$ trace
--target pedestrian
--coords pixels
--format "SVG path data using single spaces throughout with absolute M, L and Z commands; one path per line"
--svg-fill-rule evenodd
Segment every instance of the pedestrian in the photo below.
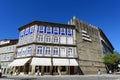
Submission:
M 101 71 L 102 70 L 98 69 L 98 75 L 101 75 Z
M 39 76 L 40 75 L 39 68 L 37 71 L 37 75 Z
M 18 75 L 18 69 L 16 69 L 16 75 Z
M 112 74 L 112 72 L 113 71 L 109 70 L 109 74 Z
M 12 77 L 13 72 L 11 69 L 10 74 Z

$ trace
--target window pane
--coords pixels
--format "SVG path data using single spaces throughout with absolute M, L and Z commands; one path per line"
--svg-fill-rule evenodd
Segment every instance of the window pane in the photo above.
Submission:
M 61 35 L 65 35 L 65 28 L 60 28 L 60 31 Z
M 59 48 L 54 48 L 53 53 L 53 55 L 59 55 Z
M 51 48 L 50 47 L 46 47 L 45 54 L 46 55 L 50 55 L 51 53 Z
M 38 46 L 36 50 L 36 54 L 38 54 L 42 55 L 43 53 L 43 49 L 45 49 L 41 46 Z
M 56 43 L 60 42 L 59 41 L 59 37 L 55 36 L 54 37 L 53 41 Z
M 68 48 L 67 55 L 68 56 L 72 56 L 73 54 L 73 49 L 72 48 Z
M 30 29 L 30 33 L 33 33 L 34 31 L 34 26 L 31 26 Z
M 52 32 L 52 28 L 50 26 L 46 27 L 46 29 L 47 33 L 51 33 Z
M 46 36 L 45 39 L 46 42 L 51 42 L 51 37 L 50 36 Z
M 43 42 L 44 40 L 44 39 L 43 35 L 38 35 L 37 40 L 39 42 Z

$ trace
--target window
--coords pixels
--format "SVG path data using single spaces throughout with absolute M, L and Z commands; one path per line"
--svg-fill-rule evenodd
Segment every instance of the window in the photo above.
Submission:
M 55 36 L 53 38 L 54 43 L 59 43 L 59 37 Z
M 26 30 L 22 30 L 20 33 L 20 37 L 24 37 L 24 31 Z
M 67 31 L 67 35 L 72 36 L 72 29 L 68 28 Z
M 39 42 L 43 42 L 44 40 L 44 39 L 43 35 L 38 35 L 37 40 Z
M 39 55 L 43 55 L 43 53 L 44 49 L 43 51 L 44 47 L 42 46 L 37 46 L 36 51 L 37 54 Z
M 40 29 L 38 29 L 40 33 L 44 33 L 44 26 L 39 26 L 38 28 Z
M 45 55 L 51 55 L 51 48 L 50 47 L 46 47 L 45 50 Z
M 52 31 L 52 27 L 48 26 L 46 27 L 46 31 L 49 35 Z
M 29 28 L 26 28 L 25 31 L 25 35 L 28 35 L 29 33 Z
M 30 33 L 32 34 L 34 32 L 34 28 L 36 27 L 32 26 L 30 28 Z
M 30 47 L 28 47 L 27 51 L 29 52 L 26 54 L 31 54 L 32 52 L 32 48 Z
M 22 50 L 22 56 L 25 56 L 26 54 L 26 48 L 25 46 Z
M 34 38 L 34 35 L 30 35 L 29 38 L 30 42 L 32 42 Z
M 60 56 L 62 57 L 66 57 L 66 48 L 62 47 L 61 49 L 60 47 Z
M 65 35 L 65 28 L 60 28 L 60 31 L 61 35 Z
M 58 57 L 59 53 L 59 48 L 55 47 L 53 50 L 53 55 L 57 55 Z
M 67 52 L 67 56 L 73 56 L 73 49 L 72 48 L 68 48 Z
M 54 34 L 59 34 L 59 28 L 58 27 L 54 27 Z
M 50 36 L 46 36 L 45 38 L 45 42 L 51 42 L 51 37 Z
M 16 54 L 17 57 L 21 56 L 21 49 L 20 47 L 17 51 L 17 56 Z

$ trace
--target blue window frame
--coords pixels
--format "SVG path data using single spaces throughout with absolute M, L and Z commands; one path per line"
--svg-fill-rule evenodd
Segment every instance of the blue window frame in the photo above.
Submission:
M 25 35 L 28 35 L 29 33 L 29 27 L 25 29 Z
M 60 33 L 61 35 L 65 35 L 66 33 L 66 29 L 64 28 L 60 28 Z
M 38 32 L 43 33 L 44 33 L 44 31 L 45 27 L 43 26 L 38 26 Z
M 73 29 L 69 28 L 67 30 L 67 34 L 68 36 L 72 36 L 73 34 Z
M 24 37 L 24 34 L 25 30 L 22 30 L 20 33 L 20 37 Z
M 30 28 L 30 34 L 34 33 L 35 28 L 36 27 L 32 26 Z
M 52 32 L 52 27 L 48 26 L 46 28 L 46 32 L 47 34 L 51 34 Z
M 53 30 L 54 34 L 59 34 L 59 27 L 53 27 Z

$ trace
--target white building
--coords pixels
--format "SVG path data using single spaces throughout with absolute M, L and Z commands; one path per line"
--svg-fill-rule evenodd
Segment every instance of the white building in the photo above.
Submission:
M 76 42 L 76 33 L 75 26 L 71 25 L 62 24 L 46 22 L 37 21 L 33 21 L 35 22 L 32 22 L 19 28 L 20 33 L 19 34 L 19 40 L 17 48 L 17 52 L 15 58 L 15 60 L 9 65 L 12 67 L 14 67 L 14 73 L 17 68 L 19 72 L 21 73 L 19 74 L 35 74 L 38 70 L 43 74 L 73 74 L 77 73 L 78 64 L 76 58 L 77 60 Z
M 0 43 L 0 63 L 2 70 L 3 75 L 4 74 L 8 74 L 10 71 L 9 72 L 10 68 L 9 64 L 13 61 L 15 53 L 16 53 L 16 47 L 18 40 L 1 40 Z

